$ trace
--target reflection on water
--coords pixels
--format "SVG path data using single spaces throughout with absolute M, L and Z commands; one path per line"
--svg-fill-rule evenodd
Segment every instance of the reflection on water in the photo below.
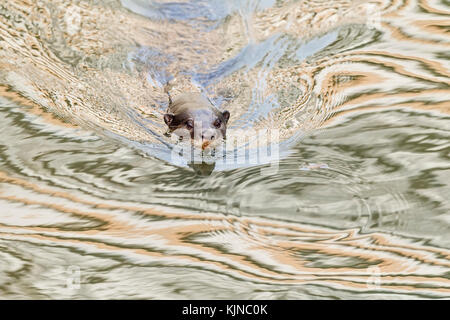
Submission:
M 448 37 L 444 32 L 449 9 L 437 1 L 367 3 L 290 1 L 140 1 L 67 2 L 9 1 L 0 7 L 0 292 L 2 298 L 238 298 L 285 299 L 312 298 L 449 297 L 450 235 L 449 99 Z M 173 142 L 166 137 L 162 115 L 168 102 L 161 85 L 172 80 L 175 91 L 200 90 L 222 108 L 231 110 L 230 139 L 240 130 L 272 128 L 280 132 L 281 159 L 274 168 L 268 163 L 224 166 L 218 163 L 182 164 L 172 157 Z

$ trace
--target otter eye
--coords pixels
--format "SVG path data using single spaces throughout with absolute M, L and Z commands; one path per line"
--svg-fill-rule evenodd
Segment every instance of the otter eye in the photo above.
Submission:
M 187 120 L 185 124 L 188 129 L 193 129 L 194 125 L 193 121 L 190 119 L 188 120 Z
M 220 127 L 222 123 L 220 119 L 216 119 L 214 123 L 214 125 L 217 129 L 218 128 Z

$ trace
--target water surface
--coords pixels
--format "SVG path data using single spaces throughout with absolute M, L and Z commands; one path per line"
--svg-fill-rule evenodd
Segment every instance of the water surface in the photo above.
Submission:
M 449 298 L 450 206 L 450 118 L 448 4 L 438 1 L 373 2 L 364 4 L 351 1 L 137 1 L 10 1 L 0 7 L 0 298 L 14 298 L 279 299 Z M 173 141 L 166 137 L 162 117 L 168 102 L 162 87 L 167 80 L 176 83 L 174 91 L 200 90 L 220 107 L 231 111 L 230 140 L 241 130 L 278 129 L 281 158 L 275 168 L 264 162 L 202 168 L 194 168 L 172 156 Z M 250 148 L 243 143 L 236 149 Z

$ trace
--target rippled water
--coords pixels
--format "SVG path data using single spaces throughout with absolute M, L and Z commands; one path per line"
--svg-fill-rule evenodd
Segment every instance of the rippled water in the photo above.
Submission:
M 183 299 L 414 298 L 450 298 L 450 272 L 450 85 L 448 24 L 450 7 L 442 1 L 231 1 L 49 1 L 14 0 L 0 5 L 0 298 L 116 298 Z M 235 161 L 232 165 L 193 165 L 173 155 L 174 143 L 166 135 L 162 117 L 168 102 L 163 87 L 166 80 L 174 84 L 174 92 L 201 91 L 218 105 L 231 111 L 228 140 L 254 129 L 277 129 L 280 160 L 276 164 L 262 161 L 252 163 Z M 247 143 L 238 144 L 236 150 L 253 151 Z

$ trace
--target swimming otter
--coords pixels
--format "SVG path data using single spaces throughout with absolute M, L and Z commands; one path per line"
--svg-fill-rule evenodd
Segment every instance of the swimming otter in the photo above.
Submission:
M 169 106 L 166 114 L 164 114 L 164 120 L 169 128 L 169 132 L 174 132 L 181 137 L 189 135 L 193 144 L 200 146 L 203 150 L 212 145 L 216 142 L 226 138 L 227 123 L 231 114 L 227 111 L 220 111 L 208 100 L 199 93 L 184 93 L 177 96 L 173 101 L 169 94 Z

